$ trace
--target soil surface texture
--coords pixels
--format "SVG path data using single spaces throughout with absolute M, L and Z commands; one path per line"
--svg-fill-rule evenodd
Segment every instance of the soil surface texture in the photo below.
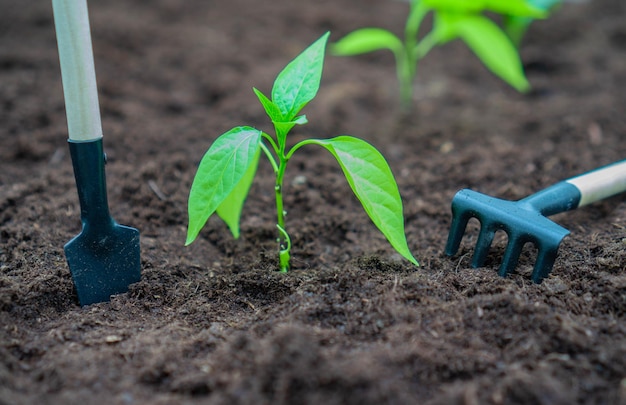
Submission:
M 81 231 L 80 212 L 67 141 L 67 127 L 52 9 L 49 1 L 23 2 L 0 0 L 0 17 L 0 404 L 626 404 L 626 194 L 550 218 L 572 232 L 562 243 L 551 275 L 538 285 L 530 280 L 537 250 L 527 245 L 514 272 L 504 279 L 496 274 L 508 240 L 498 233 L 483 268 L 470 267 L 479 224 L 472 220 L 458 254 L 450 258 L 443 253 L 451 220 L 450 202 L 457 191 L 467 187 L 502 199 L 517 200 L 565 178 L 626 158 L 626 2 L 619 0 L 568 1 L 547 20 L 534 22 L 520 49 L 532 91 L 522 95 L 488 72 L 462 42 L 455 41 L 435 49 L 420 63 L 413 105 L 407 115 L 400 110 L 393 55 L 385 51 L 357 57 L 327 56 L 319 95 L 304 109 L 310 124 L 293 129 L 292 140 L 350 134 L 367 140 L 384 154 L 396 177 L 403 200 L 407 239 L 421 267 L 402 259 L 369 220 L 332 156 L 323 149 L 308 145 L 295 155 L 287 171 L 285 193 L 287 224 L 293 243 L 293 271 L 278 273 L 272 168 L 263 160 L 243 212 L 241 238 L 235 241 L 220 218 L 211 218 L 196 242 L 185 248 L 188 192 L 199 161 L 216 137 L 237 125 L 273 130 L 251 87 L 269 93 L 275 76 L 289 61 L 328 30 L 334 42 L 357 27 L 380 26 L 401 34 L 408 8 L 406 2 L 387 0 L 249 1 L 164 0 L 92 1 L 89 9 L 103 127 L 110 211 L 117 222 L 140 229 L 142 279 L 109 302 L 80 307 L 62 246 Z

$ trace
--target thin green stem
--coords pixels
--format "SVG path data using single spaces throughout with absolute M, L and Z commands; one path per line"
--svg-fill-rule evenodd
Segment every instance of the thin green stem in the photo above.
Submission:
M 291 245 L 289 236 L 285 229 L 285 217 L 286 213 L 284 209 L 283 194 L 283 186 L 286 167 L 289 159 L 285 154 L 285 145 L 280 142 L 279 155 L 278 153 L 279 162 L 277 170 L 275 172 L 276 176 L 275 189 L 277 220 L 277 226 L 279 230 L 279 236 L 278 240 L 279 246 L 279 250 L 280 272 L 287 272 L 289 268 L 290 254 Z
M 318 140 L 314 139 L 305 139 L 295 144 L 287 154 L 285 158 L 289 161 L 296 150 L 297 150 L 303 146 L 311 144 L 316 144 Z
M 268 158 L 276 176 L 275 185 L 276 208 L 277 216 L 277 227 L 279 231 L 278 241 L 279 245 L 279 260 L 281 272 L 287 272 L 289 268 L 291 243 L 289 236 L 285 229 L 285 217 L 286 213 L 284 209 L 283 194 L 283 186 L 285 173 L 287 164 L 292 154 L 293 150 L 285 156 L 285 144 L 280 137 L 278 143 L 269 135 L 263 132 L 262 137 L 266 140 L 277 155 L 277 160 L 266 145 L 261 141 L 261 148 Z M 285 138 L 287 134 L 283 134 Z
M 401 87 L 401 97 L 403 108 L 408 109 L 412 103 L 413 95 L 413 82 L 417 72 L 417 65 L 418 61 L 424 55 L 420 55 L 414 50 L 419 46 L 418 37 L 419 30 L 421 23 L 429 11 L 428 7 L 418 0 L 411 2 L 411 9 L 405 27 L 405 33 L 404 48 L 401 53 L 396 54 L 398 69 L 398 75 Z
M 400 86 L 400 96 L 403 109 L 408 110 L 412 104 L 413 90 L 414 69 L 412 69 L 413 64 L 410 60 L 406 50 L 404 50 L 396 56 L 397 74 Z
M 279 149 L 276 143 L 272 137 L 268 134 L 264 132 L 262 132 L 262 137 L 270 143 L 270 144 L 276 153 L 279 154 Z
M 277 173 L 279 169 L 276 160 L 269 149 L 265 144 L 261 142 L 260 147 L 267 157 L 274 171 L 274 173 Z
M 436 46 L 439 40 L 437 36 L 431 31 L 414 47 L 413 52 L 415 54 L 416 60 L 422 59 L 424 57 L 430 52 L 430 50 Z
M 276 197 L 277 219 L 277 223 L 280 227 L 285 228 L 285 219 L 284 221 L 285 214 L 283 200 L 283 186 L 284 176 L 287 160 L 281 157 L 281 161 L 280 163 L 278 172 L 276 174 L 275 191 Z
M 291 241 L 290 237 L 284 228 L 279 225 L 277 225 L 279 232 L 286 244 L 286 246 L 281 246 L 279 253 L 280 272 L 287 273 L 290 266 L 290 259 Z

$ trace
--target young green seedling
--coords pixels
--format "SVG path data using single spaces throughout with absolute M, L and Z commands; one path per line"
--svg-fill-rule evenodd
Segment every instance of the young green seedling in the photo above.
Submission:
M 215 212 L 227 224 L 236 239 L 239 235 L 239 227 L 242 208 L 257 170 L 259 158 L 262 153 L 267 157 L 275 173 L 275 186 L 280 270 L 285 273 L 290 267 L 291 241 L 285 225 L 285 212 L 283 204 L 283 184 L 287 164 L 297 150 L 306 145 L 318 145 L 329 151 L 337 160 L 350 186 L 373 222 L 398 252 L 412 263 L 417 264 L 408 247 L 404 231 L 402 203 L 396 182 L 386 160 L 374 147 L 362 140 L 349 136 L 340 136 L 330 139 L 305 139 L 288 148 L 287 135 L 294 126 L 307 123 L 306 117 L 299 114 L 303 107 L 315 97 L 319 88 L 328 33 L 326 33 L 286 66 L 276 79 L 273 86 L 270 99 L 257 89 L 253 89 L 274 126 L 275 137 L 257 129 L 247 126 L 235 127 L 218 137 L 201 160 L 191 188 L 188 203 L 189 220 L 186 246 L 194 241 L 210 216 Z
M 331 46 L 333 54 L 346 56 L 367 53 L 379 50 L 388 49 L 395 55 L 398 81 L 400 85 L 401 101 L 404 108 L 409 108 L 413 95 L 412 84 L 416 75 L 418 61 L 427 55 L 432 48 L 458 38 L 463 40 L 485 65 L 491 71 L 519 91 L 526 91 L 529 87 L 517 50 L 505 33 L 491 20 L 481 13 L 488 11 L 505 15 L 538 18 L 542 18 L 546 12 L 533 6 L 525 0 L 411 0 L 409 12 L 404 31 L 404 41 L 388 30 L 380 28 L 364 28 L 353 31 Z M 434 16 L 433 28 L 420 38 L 419 33 L 421 23 L 431 11 Z

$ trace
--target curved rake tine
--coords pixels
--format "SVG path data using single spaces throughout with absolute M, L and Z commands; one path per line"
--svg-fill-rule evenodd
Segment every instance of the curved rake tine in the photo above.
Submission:
M 466 228 L 469 221 L 472 216 L 466 212 L 459 210 L 455 210 L 453 205 L 453 218 L 450 231 L 446 245 L 445 252 L 448 256 L 454 255 L 458 250 L 464 233 Z
M 509 237 L 509 242 L 505 251 L 502 263 L 499 269 L 498 274 L 503 277 L 504 277 L 516 267 L 525 242 L 524 240 L 521 240 L 513 235 Z
M 547 244 L 547 246 L 541 246 L 538 253 L 537 260 L 535 264 L 532 276 L 532 280 L 536 283 L 541 283 L 543 278 L 547 277 L 551 270 L 553 266 L 557 256 L 560 242 L 552 244 Z
M 472 266 L 475 268 L 482 267 L 484 264 L 492 243 L 495 236 L 495 231 L 494 226 L 486 221 L 483 221 L 476 245 L 474 255 L 472 261 Z

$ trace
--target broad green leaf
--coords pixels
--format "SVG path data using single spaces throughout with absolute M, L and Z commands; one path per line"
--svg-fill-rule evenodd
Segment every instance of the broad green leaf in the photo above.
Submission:
M 488 68 L 490 70 L 520 92 L 524 92 L 529 90 L 530 86 L 524 74 L 522 63 L 516 48 L 507 36 L 496 24 L 486 17 L 480 16 L 472 16 L 457 21 L 457 28 L 459 35 Z
M 484 6 L 485 10 L 492 11 L 501 14 L 517 16 L 523 17 L 544 18 L 546 17 L 546 12 L 542 9 L 535 6 L 531 0 L 484 0 Z
M 392 33 L 384 29 L 378 28 L 364 28 L 353 31 L 335 43 L 331 45 L 331 52 L 337 55 L 348 56 L 366 53 L 384 49 L 388 49 L 395 53 L 402 52 L 403 46 L 402 41 Z
M 283 120 L 282 114 L 279 107 L 274 103 L 259 90 L 253 87 L 253 91 L 257 96 L 259 100 L 271 121 L 275 122 L 279 122 Z
M 326 43 L 330 33 L 326 33 L 311 45 L 291 62 L 280 72 L 275 81 L 272 90 L 272 101 L 279 109 L 281 113 L 283 122 L 287 122 L 292 121 L 303 107 L 316 96 L 320 84 L 323 66 Z
M 249 166 L 246 172 L 240 181 L 222 203 L 217 207 L 216 212 L 218 215 L 228 226 L 235 239 L 239 238 L 240 234 L 240 220 L 243 207 L 256 173 L 258 167 L 258 163 L 261 151 L 259 148 L 254 159 Z
M 483 0 L 416 0 L 431 8 L 440 11 L 452 12 L 457 13 L 473 13 L 478 12 L 483 10 L 484 6 Z
M 418 264 L 409 249 L 404 231 L 404 223 L 402 202 L 395 179 L 384 157 L 372 146 L 363 140 L 348 136 L 341 136 L 326 140 L 310 140 L 306 142 L 323 146 L 337 159 L 350 186 L 366 212 L 377 227 L 400 254 L 412 263 Z
M 247 173 L 251 165 L 258 161 L 258 153 L 261 141 L 261 131 L 248 127 L 236 127 L 218 137 L 203 157 L 193 181 L 188 201 L 188 209 L 189 221 L 187 233 L 186 246 L 193 242 L 208 219 L 237 186 Z
M 457 13 L 473 14 L 485 11 L 491 11 L 502 14 L 528 17 L 539 18 L 545 17 L 546 12 L 535 6 L 528 0 L 422 0 L 425 5 L 438 11 Z

